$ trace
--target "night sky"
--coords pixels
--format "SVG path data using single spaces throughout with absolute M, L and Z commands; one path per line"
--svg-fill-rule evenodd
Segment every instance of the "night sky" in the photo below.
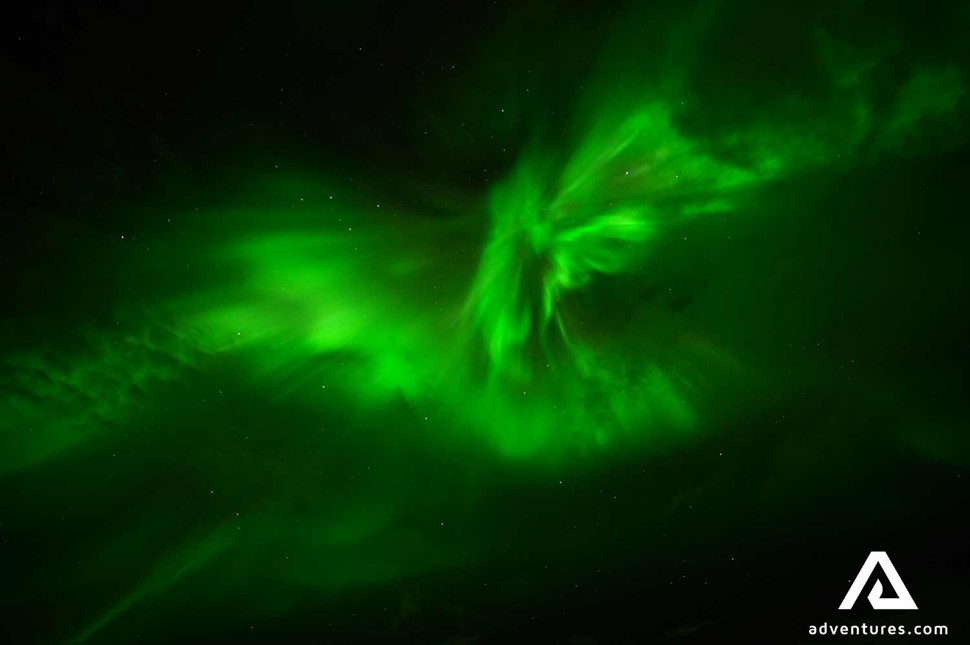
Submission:
M 646 2 L 332 3 L 37 2 L 6 7 L 0 25 L 4 123 L 0 211 L 0 641 L 12 643 L 653 643 L 812 643 L 810 624 L 948 625 L 950 643 L 970 639 L 970 435 L 970 292 L 967 250 L 970 239 L 970 5 L 959 2 Z M 919 610 L 875 611 L 863 595 L 850 612 L 837 608 L 871 551 L 887 551 Z

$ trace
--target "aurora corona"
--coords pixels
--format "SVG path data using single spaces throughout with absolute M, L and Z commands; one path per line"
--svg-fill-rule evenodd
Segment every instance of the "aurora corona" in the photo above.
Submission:
M 18 5 L 0 60 L 18 116 L 5 142 L 14 158 L 2 179 L 0 260 L 0 431 L 0 642 L 582 643 L 605 642 L 803 642 L 790 628 L 835 607 L 863 553 L 888 548 L 920 603 L 956 625 L 961 614 L 969 453 L 965 383 L 967 311 L 967 10 L 958 3 L 652 3 L 463 3 L 447 8 L 396 3 L 235 3 L 230 10 L 141 2 L 123 11 L 44 0 Z

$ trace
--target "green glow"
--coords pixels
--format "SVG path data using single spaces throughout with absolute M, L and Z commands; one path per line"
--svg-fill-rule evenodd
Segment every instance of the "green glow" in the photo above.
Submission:
M 177 615 L 220 615 L 237 601 L 252 612 L 230 624 L 283 622 L 297 610 L 346 619 L 364 596 L 395 629 L 421 610 L 433 617 L 487 593 L 531 599 L 599 585 L 567 568 L 611 554 L 670 579 L 671 553 L 702 541 L 741 549 L 779 507 L 796 527 L 811 503 L 859 490 L 858 473 L 894 473 L 885 454 L 967 467 L 970 457 L 961 419 L 963 392 L 919 362 L 955 333 L 941 322 L 963 294 L 964 259 L 947 245 L 961 233 L 950 201 L 923 208 L 937 159 L 965 144 L 966 70 L 942 57 L 912 62 L 892 37 L 857 42 L 834 27 L 791 28 L 807 47 L 805 77 L 787 77 L 786 38 L 771 66 L 758 56 L 716 57 L 718 37 L 734 43 L 719 6 L 648 20 L 636 9 L 605 21 L 603 43 L 584 31 L 539 33 L 519 11 L 457 76 L 431 81 L 400 127 L 416 134 L 412 160 L 387 153 L 389 169 L 346 160 L 330 150 L 292 151 L 291 159 L 325 157 L 319 164 L 222 159 L 232 189 L 191 194 L 176 182 L 141 204 L 112 204 L 125 231 L 89 230 L 90 257 L 62 261 L 96 283 L 109 273 L 111 295 L 91 304 L 80 294 L 55 294 L 75 306 L 65 321 L 50 312 L 36 334 L 32 317 L 6 322 L 0 386 L 0 477 L 8 487 L 0 523 L 55 535 L 16 575 L 71 607 L 48 636 L 67 643 L 133 640 Z M 547 48 L 536 62 L 513 53 L 505 37 L 525 47 L 533 36 Z M 449 598 L 450 576 L 467 578 L 470 600 Z M 543 591 L 521 591 L 519 579 L 544 583 Z M 875 492 L 888 507 L 895 493 Z M 53 290 L 38 277 L 38 295 Z

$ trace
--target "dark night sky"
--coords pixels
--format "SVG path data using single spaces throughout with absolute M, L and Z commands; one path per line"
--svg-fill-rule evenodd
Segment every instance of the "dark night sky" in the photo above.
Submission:
M 9 6 L 0 22 L 0 75 L 4 80 L 4 137 L 0 153 L 0 642 L 349 642 L 482 643 L 805 642 L 809 623 L 947 624 L 951 642 L 966 641 L 968 588 L 970 290 L 968 286 L 968 8 L 958 2 L 612 2 L 74 2 L 42 0 Z M 887 549 L 921 609 L 916 612 L 835 611 L 868 551 Z

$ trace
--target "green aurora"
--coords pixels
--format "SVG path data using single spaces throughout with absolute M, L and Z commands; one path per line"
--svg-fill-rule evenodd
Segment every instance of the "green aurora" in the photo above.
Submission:
M 105 202 L 123 226 L 110 231 L 55 218 L 43 234 L 51 241 L 19 293 L 58 289 L 64 310 L 40 304 L 5 320 L 0 407 L 0 562 L 14 583 L 0 598 L 23 613 L 7 623 L 20 642 L 177 642 L 251 638 L 336 641 L 490 642 L 489 633 L 521 633 L 538 606 L 546 624 L 588 588 L 630 585 L 628 566 L 663 591 L 691 552 L 690 581 L 718 577 L 735 590 L 751 583 L 717 563 L 762 558 L 797 529 L 852 563 L 859 553 L 823 539 L 802 513 L 846 487 L 857 490 L 935 465 L 934 486 L 965 473 L 970 460 L 962 372 L 947 355 L 966 321 L 966 190 L 946 164 L 967 144 L 966 9 L 949 12 L 933 47 L 922 51 L 898 18 L 894 35 L 851 29 L 854 10 L 777 21 L 765 47 L 786 64 L 747 56 L 725 25 L 745 10 L 717 2 L 688 9 L 627 9 L 588 24 L 575 14 L 538 38 L 546 53 L 521 63 L 540 4 L 493 20 L 456 72 L 418 89 L 400 118 L 418 142 L 409 153 L 435 161 L 382 162 L 382 171 L 333 155 L 312 163 L 304 149 L 267 166 L 227 152 L 219 175 L 232 191 L 210 189 L 201 168 L 159 170 L 161 188 L 138 203 Z M 926 505 L 921 486 L 888 483 L 860 508 L 851 494 L 828 512 L 882 536 L 905 533 L 904 519 L 953 511 L 944 497 Z M 646 615 L 642 642 L 725 622 L 727 610 L 680 587 L 669 601 L 691 609 Z M 847 571 L 835 570 L 815 613 L 835 607 Z M 448 186 L 450 159 L 461 157 L 482 176 Z M 556 67 L 579 41 L 586 47 L 573 77 Z M 770 587 L 787 569 L 769 566 L 758 580 Z M 562 643 L 597 628 L 586 625 L 548 639 Z

